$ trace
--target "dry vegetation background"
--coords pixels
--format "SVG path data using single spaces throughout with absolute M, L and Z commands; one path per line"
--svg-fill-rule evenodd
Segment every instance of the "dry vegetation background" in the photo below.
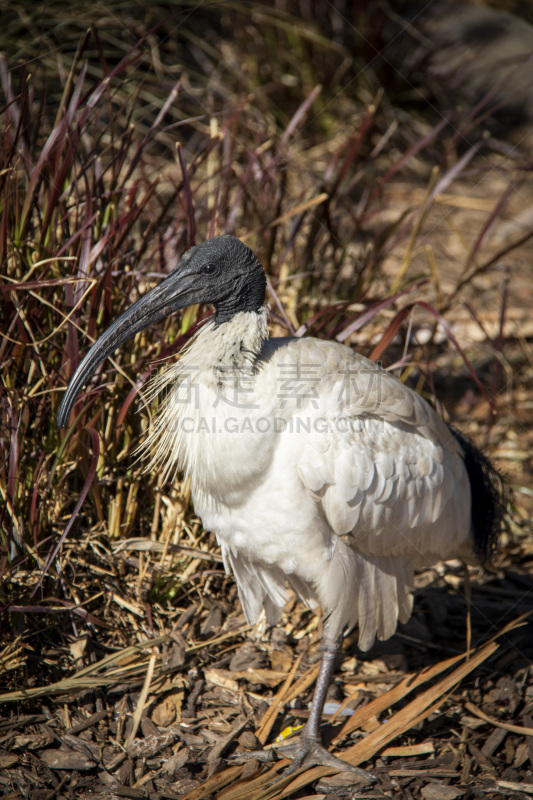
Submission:
M 518 72 L 505 80 L 495 64 L 466 48 L 453 73 L 435 55 L 423 14 L 407 21 L 401 3 L 284 2 L 144 3 L 110 1 L 107 5 L 12 2 L 1 14 L 0 315 L 0 609 L 0 792 L 11 798 L 281 798 L 285 797 L 526 798 L 533 794 L 533 635 L 526 616 L 533 608 L 532 340 L 533 140 L 531 132 L 533 90 Z M 225 765 L 230 754 L 256 748 L 305 720 L 319 652 L 320 625 L 318 616 L 291 601 L 281 626 L 271 633 L 246 627 L 232 578 L 225 576 L 214 538 L 195 517 L 187 482 L 160 485 L 157 474 L 145 474 L 133 454 L 151 413 L 138 395 L 159 360 L 174 358 L 207 308 L 194 308 L 139 335 L 101 367 L 66 431 L 57 431 L 55 419 L 64 388 L 84 352 L 117 314 L 168 273 L 190 244 L 226 231 L 252 245 L 269 274 L 273 333 L 336 338 L 392 368 L 493 455 L 513 488 L 512 523 L 489 573 L 473 570 L 466 584 L 459 563 L 418 575 L 413 618 L 393 639 L 362 655 L 350 636 L 331 696 L 328 736 L 341 756 L 371 769 L 379 782 L 366 786 L 326 770 L 308 770 L 270 785 L 284 765 Z M 526 18 L 530 8 L 509 3 L 505 9 Z

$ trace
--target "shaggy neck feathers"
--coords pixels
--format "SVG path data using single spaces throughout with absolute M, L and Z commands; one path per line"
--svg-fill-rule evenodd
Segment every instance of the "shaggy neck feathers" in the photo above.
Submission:
M 202 371 L 213 369 L 220 367 L 253 368 L 264 341 L 268 337 L 267 318 L 267 310 L 263 307 L 256 311 L 237 311 L 226 321 L 221 320 L 218 312 L 213 322 L 209 321 L 193 339 L 180 359 L 178 363 L 183 365 L 194 364 Z
M 264 342 L 268 337 L 267 312 L 264 307 L 257 312 L 237 312 L 228 322 L 216 325 L 215 320 L 209 320 L 191 341 L 176 363 L 166 368 L 150 383 L 147 400 L 158 400 L 159 407 L 146 439 L 140 447 L 140 453 L 151 455 L 148 468 L 161 467 L 164 480 L 172 477 L 178 469 L 194 475 L 197 470 L 196 462 L 204 445 L 197 436 L 188 435 L 182 423 L 184 419 L 197 420 L 206 415 L 212 417 L 217 398 L 229 383 L 235 392 L 235 382 L 253 380 L 257 370 L 257 361 Z

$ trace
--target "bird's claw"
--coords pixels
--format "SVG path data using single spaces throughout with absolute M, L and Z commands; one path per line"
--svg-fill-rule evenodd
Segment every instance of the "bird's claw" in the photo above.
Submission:
M 373 783 L 377 780 L 371 773 L 352 765 L 331 753 L 317 741 L 301 737 L 293 744 L 285 745 L 277 750 L 277 756 L 282 757 L 286 756 L 292 759 L 292 763 L 284 772 L 284 776 L 292 774 L 301 768 L 310 768 L 314 766 L 322 766 L 334 769 L 340 772 L 349 772 L 356 775 L 367 783 Z
M 334 769 L 339 772 L 349 772 L 368 783 L 373 783 L 377 780 L 371 773 L 352 765 L 332 754 L 318 742 L 300 736 L 297 741 L 277 748 L 233 754 L 229 759 L 234 763 L 243 763 L 255 759 L 262 763 L 271 763 L 278 759 L 286 757 L 291 759 L 292 763 L 280 774 L 280 779 L 290 775 L 302 768 L 310 768 L 314 766 L 322 766 Z

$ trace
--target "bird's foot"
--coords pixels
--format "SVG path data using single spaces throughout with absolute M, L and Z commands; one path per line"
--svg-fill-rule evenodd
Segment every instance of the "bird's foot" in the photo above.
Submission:
M 287 769 L 283 771 L 281 778 L 291 775 L 302 768 L 310 768 L 314 766 L 322 766 L 334 769 L 339 772 L 349 772 L 356 775 L 367 783 L 373 783 L 377 780 L 371 773 L 354 766 L 332 754 L 318 741 L 301 735 L 295 742 L 266 750 L 236 754 L 231 757 L 233 763 L 244 762 L 255 759 L 263 763 L 273 762 L 278 758 L 290 758 L 292 762 Z
M 350 772 L 369 783 L 373 783 L 377 780 L 371 773 L 352 765 L 331 753 L 318 741 L 301 735 L 293 744 L 285 745 L 277 749 L 277 756 L 292 758 L 292 764 L 284 771 L 284 776 L 292 774 L 301 768 L 310 768 L 316 766 L 322 766 L 335 769 L 340 772 Z

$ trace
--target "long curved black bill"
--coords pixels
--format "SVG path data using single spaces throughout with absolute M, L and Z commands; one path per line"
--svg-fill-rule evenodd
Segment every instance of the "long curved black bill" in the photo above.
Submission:
M 60 429 L 66 425 L 77 396 L 99 365 L 119 347 L 137 333 L 178 310 L 196 302 L 194 298 L 194 286 L 196 276 L 179 274 L 179 265 L 164 281 L 141 298 L 115 320 L 97 340 L 79 365 L 67 388 L 58 413 L 57 422 Z

